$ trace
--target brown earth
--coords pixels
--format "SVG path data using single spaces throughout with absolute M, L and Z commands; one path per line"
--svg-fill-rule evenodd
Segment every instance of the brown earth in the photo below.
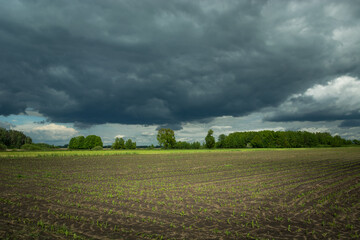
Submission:
M 339 148 L 335 149 L 279 150 L 186 154 L 152 155 L 129 155 L 82 157 L 54 157 L 7 159 L 0 159 L 0 239 L 7 239 L 247 239 L 360 239 L 360 148 Z

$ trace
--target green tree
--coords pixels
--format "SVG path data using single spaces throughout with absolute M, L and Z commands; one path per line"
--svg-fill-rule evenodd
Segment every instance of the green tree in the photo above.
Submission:
M 8 145 L 9 143 L 9 135 L 7 130 L 3 128 L 0 128 L 0 143 L 4 144 L 6 146 L 10 146 Z
M 175 145 L 175 148 L 178 149 L 189 149 L 191 148 L 191 144 L 187 142 L 181 141 L 177 141 Z
M 32 139 L 23 133 L 19 131 L 13 130 L 7 130 L 3 128 L 0 128 L 0 143 L 4 144 L 5 145 L 9 148 L 19 148 L 23 145 L 26 144 L 30 144 L 32 143 Z
M 191 149 L 200 149 L 201 147 L 201 143 L 197 141 L 196 141 L 192 143 L 191 144 Z
M 213 134 L 213 130 L 211 128 L 208 132 L 207 136 L 205 138 L 205 143 L 206 147 L 210 149 L 215 147 L 215 138 L 211 135 Z
M 69 149 L 78 149 L 74 147 L 77 145 L 76 144 L 75 140 L 76 142 L 75 137 L 74 137 L 70 139 L 68 146 Z
M 332 147 L 339 147 L 344 144 L 344 143 L 343 139 L 339 136 L 334 136 L 336 137 L 333 137 L 331 144 Z
M 128 149 L 136 149 L 136 142 L 134 142 L 130 139 L 128 139 L 125 144 L 125 148 Z
M 226 135 L 224 134 L 220 134 L 218 138 L 218 142 L 216 144 L 216 148 L 223 148 L 225 147 L 225 143 Z
M 166 149 L 169 149 L 174 148 L 176 143 L 174 131 L 170 129 L 166 128 L 162 128 L 158 130 L 157 139 L 160 146 Z
M 4 144 L 0 142 L 0 151 L 5 151 L 7 148 L 8 147 Z
M 112 144 L 112 148 L 115 149 L 125 149 L 125 142 L 123 138 L 116 138 L 114 143 Z
M 258 133 L 252 140 L 251 143 L 252 147 L 257 148 L 262 148 L 264 147 L 263 140 Z
M 84 147 L 87 149 L 91 149 L 97 146 L 99 146 L 103 147 L 103 143 L 100 137 L 95 135 L 90 135 L 86 137 L 84 143 Z
M 85 137 L 83 136 L 76 136 L 78 137 L 74 137 L 70 139 L 68 148 L 71 149 L 83 149 L 87 148 L 85 146 Z
M 219 140 L 216 144 L 216 147 L 233 148 L 243 148 L 250 145 L 256 148 L 265 148 L 282 147 L 287 148 L 291 147 L 293 148 L 306 147 L 327 146 L 331 146 L 335 147 L 337 146 L 348 145 L 352 143 L 352 141 L 343 139 L 339 136 L 334 137 L 327 133 L 313 133 L 301 131 L 276 131 L 263 130 L 265 131 L 253 132 L 236 132 L 232 133 L 227 136 L 219 135 Z

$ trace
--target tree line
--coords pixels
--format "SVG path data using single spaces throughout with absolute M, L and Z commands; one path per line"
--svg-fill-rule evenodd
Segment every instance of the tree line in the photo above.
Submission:
M 348 140 L 344 139 L 339 136 L 333 136 L 329 133 L 314 133 L 303 131 L 273 131 L 267 130 L 255 132 L 254 131 L 242 132 L 235 132 L 228 135 L 223 134 L 219 135 L 217 141 L 213 135 L 213 129 L 209 130 L 205 138 L 203 144 L 197 141 L 193 142 L 176 141 L 174 131 L 166 128 L 158 129 L 157 139 L 161 148 L 168 149 L 180 149 L 221 148 L 292 148 L 315 147 L 325 147 L 327 146 L 336 147 L 354 144 L 360 146 L 360 140 Z M 52 145 L 41 143 L 33 144 L 31 138 L 19 131 L 0 128 L 0 150 L 19 148 L 27 150 L 50 150 L 56 148 Z M 95 135 L 90 135 L 86 137 L 80 136 L 71 138 L 68 145 L 68 149 L 103 149 L 103 143 L 100 137 Z M 136 143 L 130 139 L 126 141 L 122 138 L 116 138 L 111 148 L 114 149 L 136 149 Z
M 177 142 L 175 139 L 175 135 L 172 129 L 163 129 L 158 130 L 157 139 L 160 146 L 165 149 L 175 149 L 210 148 L 292 148 L 315 147 L 324 147 L 328 146 L 335 147 L 354 144 L 360 144 L 359 140 L 346 140 L 338 136 L 333 136 L 329 133 L 313 133 L 305 131 L 273 131 L 267 130 L 261 131 L 235 132 L 228 135 L 223 134 L 219 135 L 218 140 L 216 141 L 211 128 L 205 137 L 205 141 L 202 145 L 198 142 L 189 143 L 185 142 Z
M 7 130 L 3 128 L 0 128 L 0 150 L 4 150 L 8 148 L 21 148 L 22 145 L 26 144 L 30 144 L 32 143 L 32 139 L 21 132 L 20 131 L 12 130 Z
M 258 148 L 296 148 L 329 146 L 334 147 L 339 147 L 345 145 L 350 145 L 354 143 L 350 140 L 346 140 L 338 136 L 333 136 L 329 133 L 319 133 L 321 132 L 314 133 L 303 131 L 275 131 L 263 130 L 265 131 L 253 132 L 236 132 L 232 133 L 227 136 L 222 134 L 218 137 L 218 141 L 216 142 L 215 147 L 220 148 L 243 148 L 247 147 Z

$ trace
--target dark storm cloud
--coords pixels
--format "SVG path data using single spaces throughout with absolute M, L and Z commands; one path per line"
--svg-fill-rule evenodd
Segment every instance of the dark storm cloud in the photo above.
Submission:
M 165 124 L 158 126 L 156 129 L 156 131 L 160 130 L 162 128 L 167 128 L 171 129 L 175 131 L 180 130 L 184 129 L 183 128 L 181 124 Z
M 292 94 L 302 92 L 317 83 L 323 83 L 342 74 L 360 75 L 359 42 L 359 1 L 175 1 L 160 0 L 148 1 L 27 1 L 0 1 L 0 114 L 5 115 L 22 113 L 27 108 L 35 109 L 52 121 L 61 122 L 76 122 L 80 127 L 103 123 L 179 125 L 183 122 L 198 121 L 224 115 L 240 116 L 282 103 Z
M 346 120 L 342 122 L 339 126 L 339 127 L 346 128 L 351 127 L 349 128 L 354 127 L 360 127 L 360 118 L 358 119 L 350 120 Z

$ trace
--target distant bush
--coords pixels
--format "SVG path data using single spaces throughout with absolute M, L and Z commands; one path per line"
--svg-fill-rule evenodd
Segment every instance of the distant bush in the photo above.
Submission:
M 154 149 L 155 147 L 152 143 L 151 145 L 146 148 L 148 149 Z
M 54 145 L 50 145 L 45 143 L 33 143 L 31 144 L 25 144 L 21 146 L 21 149 L 31 151 L 41 151 L 52 150 L 56 148 Z
M 0 143 L 0 151 L 5 151 L 7 148 L 8 147 L 4 144 Z
M 103 147 L 99 146 L 95 146 L 95 147 L 91 149 L 95 151 L 102 150 L 103 150 Z
M 182 141 L 178 141 L 178 143 L 177 141 L 174 147 L 176 149 L 200 149 L 201 147 L 201 146 L 200 142 L 193 142 L 191 143 Z
M 41 147 L 34 144 L 25 144 L 21 146 L 21 149 L 31 151 L 42 150 L 42 149 Z

